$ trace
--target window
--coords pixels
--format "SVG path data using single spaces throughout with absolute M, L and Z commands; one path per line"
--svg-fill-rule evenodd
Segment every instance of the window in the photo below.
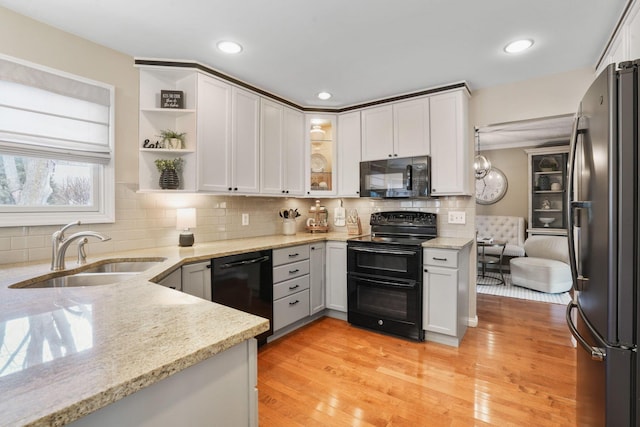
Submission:
M 0 55 L 0 219 L 0 226 L 44 225 L 65 223 L 80 219 L 85 223 L 114 222 L 113 108 L 114 102 L 114 88 L 108 85 L 6 56 Z

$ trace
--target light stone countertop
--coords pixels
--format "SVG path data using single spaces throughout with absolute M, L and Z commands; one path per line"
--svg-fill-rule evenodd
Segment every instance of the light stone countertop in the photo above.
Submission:
M 87 287 L 10 289 L 9 285 L 19 282 L 34 282 L 36 277 L 56 275 L 49 271 L 49 261 L 0 265 L 0 391 L 0 426 L 55 426 L 64 425 L 257 335 L 268 329 L 268 320 L 151 283 L 160 280 L 182 265 L 234 254 L 325 241 L 345 241 L 352 237 L 345 233 L 333 232 L 316 234 L 279 235 L 201 243 L 188 248 L 174 247 L 154 248 L 90 257 L 88 265 L 109 259 L 124 260 L 145 257 L 162 257 L 166 260 L 126 281 L 115 284 Z M 473 241 L 464 239 L 438 238 L 428 242 L 424 247 L 460 248 Z M 77 271 L 74 261 L 67 261 L 67 270 Z
M 442 237 L 438 237 L 427 241 L 422 244 L 423 248 L 430 248 L 451 249 L 460 250 L 469 245 L 473 244 L 474 240 L 473 238 L 460 238 Z
M 151 283 L 161 279 L 184 264 L 239 253 L 330 240 L 346 241 L 350 237 L 346 233 L 300 234 L 292 236 L 270 236 L 196 244 L 191 248 L 169 247 L 130 251 L 96 257 L 89 256 L 89 264 L 107 259 L 123 260 L 142 257 L 165 257 L 165 261 L 126 281 L 114 284 L 88 287 L 10 289 L 8 285 L 23 281 L 34 281 L 35 276 L 52 275 L 49 262 L 9 264 L 0 266 L 0 426 L 57 426 L 66 424 L 268 330 L 268 320 Z M 67 260 L 67 270 L 74 270 L 75 262 Z

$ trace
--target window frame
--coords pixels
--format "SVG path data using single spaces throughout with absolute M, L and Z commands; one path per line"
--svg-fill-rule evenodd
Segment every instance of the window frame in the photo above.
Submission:
M 98 185 L 93 187 L 94 195 L 94 203 L 93 207 L 81 206 L 15 206 L 6 206 L 0 207 L 0 227 L 57 225 L 69 223 L 80 219 L 84 223 L 111 223 L 115 222 L 115 112 L 115 87 L 111 85 L 59 70 L 5 55 L 0 54 L 0 59 L 84 84 L 94 86 L 108 91 L 109 102 L 108 109 L 108 148 L 110 153 L 107 161 L 83 161 L 73 154 L 66 158 L 64 154 L 55 153 L 44 146 L 37 156 L 46 159 L 59 159 L 88 164 L 95 166 L 94 180 L 98 180 Z M 17 154 L 5 151 L 0 146 L 0 154 L 13 155 Z M 24 154 L 25 158 L 30 155 Z

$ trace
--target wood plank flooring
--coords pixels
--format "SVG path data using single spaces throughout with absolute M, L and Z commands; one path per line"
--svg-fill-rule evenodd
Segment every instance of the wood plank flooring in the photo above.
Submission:
M 261 348 L 258 357 L 259 420 L 260 427 L 320 426 L 575 426 L 575 348 L 571 346 L 570 334 L 564 322 L 565 306 L 478 294 L 479 327 L 469 328 L 459 348 L 430 343 L 417 343 L 360 329 L 336 319 L 323 318 Z

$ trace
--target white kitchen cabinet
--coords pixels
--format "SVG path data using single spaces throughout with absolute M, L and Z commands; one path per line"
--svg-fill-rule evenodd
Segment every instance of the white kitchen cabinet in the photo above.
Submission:
M 423 289 L 423 326 L 426 340 L 458 347 L 467 329 L 469 300 L 468 269 L 470 244 L 459 250 L 451 249 L 428 248 L 424 249 Z
M 274 249 L 272 253 L 273 257 L 273 279 L 274 285 L 273 300 L 273 328 L 275 332 L 310 315 L 310 293 L 309 289 L 310 283 L 310 254 L 309 245 L 300 245 L 285 248 Z
M 470 150 L 468 115 L 468 91 L 464 88 L 457 90 L 436 95 L 430 96 L 431 138 L 431 175 L 432 185 L 431 194 L 435 196 L 456 195 L 472 195 L 471 172 L 472 168 Z
M 360 185 L 360 171 L 359 166 L 361 158 L 361 114 L 359 111 L 338 115 L 338 196 L 343 197 L 359 197 Z
M 304 167 L 305 161 L 304 138 L 304 114 L 275 102 L 261 98 L 261 130 L 260 134 L 261 152 L 261 166 L 260 193 L 265 194 L 274 194 L 292 196 L 304 195 Z
M 640 58 L 640 2 L 635 1 L 622 18 L 621 23 L 616 29 L 616 32 L 597 66 L 595 75 L 599 75 L 609 64 L 633 60 Z
M 125 426 L 134 427 L 213 426 L 237 426 L 258 427 L 257 352 L 257 343 L 255 339 L 249 339 L 213 356 L 146 387 L 69 424 L 68 427 L 102 427 Z
M 212 300 L 211 289 L 211 262 L 209 261 L 190 264 L 182 266 L 182 291 L 188 294 L 210 301 Z
M 182 290 L 182 272 L 180 267 L 171 273 L 166 277 L 157 283 L 166 287 L 180 291 Z
M 405 157 L 424 156 L 430 154 L 430 102 L 429 96 L 368 109 L 362 111 L 362 161 L 378 160 L 396 157 Z
M 309 244 L 310 250 L 310 314 L 312 315 L 320 312 L 324 310 L 326 306 L 325 297 L 326 292 L 325 283 L 325 252 L 326 244 L 323 242 Z
M 330 241 L 326 243 L 326 308 L 346 313 L 347 311 L 347 242 Z
M 306 176 L 306 184 L 305 189 L 306 195 L 313 197 L 323 197 L 332 196 L 337 194 L 336 187 L 337 182 L 336 178 L 337 166 L 336 115 L 327 115 L 307 114 L 305 122 L 305 130 L 307 142 L 307 156 L 305 178 Z
M 253 194 L 259 192 L 259 172 L 260 168 L 259 149 L 259 121 L 260 97 L 250 92 L 235 87 L 209 76 L 200 74 L 198 81 L 198 166 L 198 190 L 239 194 Z
M 184 161 L 179 190 L 162 190 L 164 191 L 194 191 L 196 187 L 196 150 L 197 136 L 196 127 L 197 71 L 193 69 L 179 69 L 172 67 L 140 67 L 139 78 L 139 135 L 138 139 L 139 149 L 139 187 L 141 191 L 160 191 L 159 180 L 160 173 L 157 169 L 154 160 L 159 159 L 168 160 L 178 158 Z M 182 91 L 184 95 L 184 108 L 161 108 L 161 90 L 169 90 Z M 184 134 L 184 147 L 179 149 L 163 148 L 163 142 L 159 136 L 161 130 L 171 130 Z

